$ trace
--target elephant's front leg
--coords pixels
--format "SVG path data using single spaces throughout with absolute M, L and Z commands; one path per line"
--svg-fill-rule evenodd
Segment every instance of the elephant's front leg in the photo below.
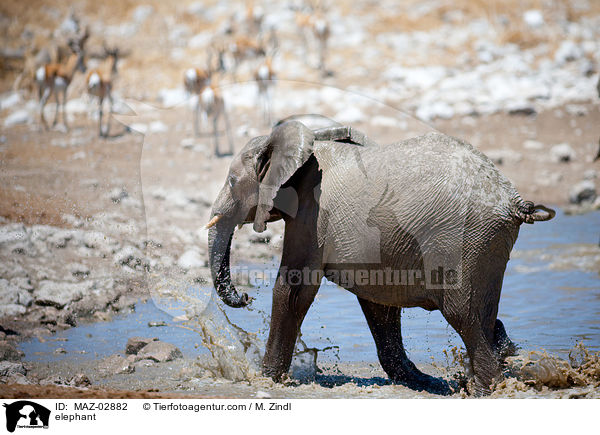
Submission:
M 303 272 L 299 269 L 290 269 L 286 271 L 280 270 L 273 294 L 270 330 L 263 362 L 263 374 L 277 381 L 281 380 L 282 376 L 289 370 L 296 341 L 303 320 L 318 290 L 320 283 L 315 284 L 302 282 L 295 284 L 298 277 L 297 271 Z
M 436 394 L 451 394 L 451 390 L 447 382 L 439 378 L 435 378 L 420 371 L 408 357 L 403 346 L 401 331 L 401 308 L 374 303 L 364 299 L 358 298 L 360 304 L 375 342 L 379 360 L 384 370 L 393 382 L 397 382 L 419 391 L 424 390 Z

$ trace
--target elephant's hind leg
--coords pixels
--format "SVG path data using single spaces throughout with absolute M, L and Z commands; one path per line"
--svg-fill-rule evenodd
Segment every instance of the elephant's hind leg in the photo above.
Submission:
M 430 376 L 421 372 L 407 356 L 402 343 L 401 326 L 401 308 L 374 303 L 359 297 L 358 299 L 374 339 L 376 346 L 379 360 L 384 370 L 393 382 L 397 382 L 419 391 L 423 390 L 437 394 L 450 394 L 451 390 L 449 386 L 444 380 Z
M 513 356 L 517 354 L 517 347 L 508 336 L 505 329 L 503 324 L 500 319 L 496 319 L 494 329 L 494 349 L 497 355 L 500 362 L 502 362 L 509 356 Z
M 486 320 L 482 321 L 477 319 L 468 320 L 467 326 L 458 321 L 452 317 L 445 316 L 451 325 L 458 333 L 464 342 L 474 375 L 474 393 L 476 396 L 489 395 L 491 392 L 491 386 L 495 377 L 501 373 L 498 359 L 493 347 L 493 322 L 490 328 Z
M 457 304 L 450 303 L 450 301 L 459 301 L 458 297 L 447 297 L 441 311 L 448 322 L 461 337 L 465 345 L 474 376 L 474 392 L 477 396 L 490 394 L 494 378 L 501 374 L 498 349 L 496 345 L 496 340 L 499 345 L 502 340 L 502 330 L 495 331 L 497 316 L 497 310 L 503 273 L 498 271 L 495 275 L 489 269 L 485 270 L 480 269 L 474 275 L 478 277 L 488 277 L 485 283 L 466 282 L 462 290 L 462 295 L 471 295 L 471 297 Z

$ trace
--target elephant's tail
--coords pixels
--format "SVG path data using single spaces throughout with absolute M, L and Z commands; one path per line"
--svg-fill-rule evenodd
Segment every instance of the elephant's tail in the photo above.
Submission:
M 543 205 L 536 205 L 532 202 L 523 200 L 518 194 L 514 202 L 513 212 L 516 218 L 518 219 L 523 223 L 532 224 L 537 221 L 546 221 L 551 219 L 556 215 L 556 211 Z

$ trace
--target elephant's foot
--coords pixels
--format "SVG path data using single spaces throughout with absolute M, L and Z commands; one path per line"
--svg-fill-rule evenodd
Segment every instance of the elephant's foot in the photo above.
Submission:
M 275 382 L 280 383 L 284 381 L 290 367 L 292 358 L 293 346 L 290 352 L 287 348 L 286 356 L 289 352 L 289 356 L 288 358 L 280 352 L 273 352 L 266 349 L 262 364 L 262 375 L 271 379 Z
M 456 381 L 447 381 L 443 379 L 431 376 L 422 372 L 415 367 L 414 369 L 403 370 L 389 377 L 392 381 L 392 382 L 403 385 L 416 391 L 425 391 L 431 394 L 444 395 L 450 395 L 457 391 L 459 386 Z
M 262 372 L 263 376 L 270 378 L 275 382 L 280 383 L 283 381 L 284 376 L 287 372 L 287 370 L 285 370 L 279 367 L 275 367 L 271 366 L 272 367 L 263 366 Z

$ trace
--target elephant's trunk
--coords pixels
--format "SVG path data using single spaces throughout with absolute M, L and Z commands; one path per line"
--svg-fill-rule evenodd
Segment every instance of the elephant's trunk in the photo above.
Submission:
M 214 285 L 217 293 L 226 305 L 233 307 L 243 307 L 249 304 L 251 300 L 246 293 L 239 294 L 231 282 L 230 265 L 230 251 L 235 225 L 234 223 L 224 222 L 220 221 L 210 228 L 208 237 L 209 253 L 209 264 Z

